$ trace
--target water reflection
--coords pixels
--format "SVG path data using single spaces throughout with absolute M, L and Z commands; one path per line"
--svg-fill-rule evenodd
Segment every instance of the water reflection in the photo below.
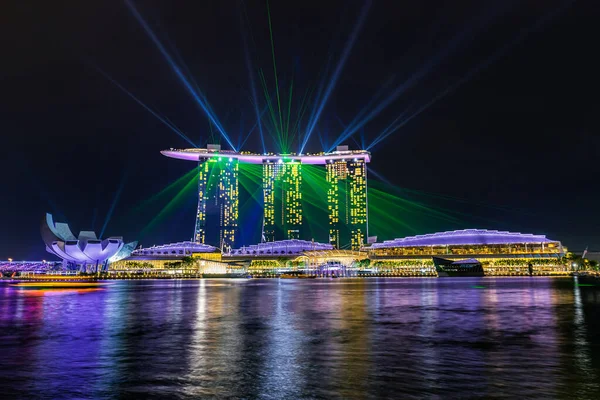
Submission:
M 562 397 L 599 398 L 600 287 L 582 287 L 570 279 L 530 278 L 478 278 L 470 279 L 386 279 L 278 280 L 122 281 L 102 290 L 52 291 L 26 291 L 0 286 L 0 372 L 4 377 L 0 389 L 6 397 L 72 398 L 77 397 L 112 398 L 145 396 L 194 398 L 205 397 L 285 398 L 446 397 Z

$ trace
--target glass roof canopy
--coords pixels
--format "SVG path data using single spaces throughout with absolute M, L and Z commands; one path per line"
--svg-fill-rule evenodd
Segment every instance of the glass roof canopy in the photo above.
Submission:
M 467 229 L 460 230 L 413 236 L 395 239 L 373 244 L 370 248 L 372 249 L 398 247 L 444 246 L 461 245 L 498 245 L 498 244 L 561 243 L 557 241 L 549 239 L 544 235 L 525 234 L 517 232 L 513 232 L 481 229 Z
M 207 253 L 219 250 L 213 246 L 189 241 L 180 242 L 167 244 L 145 248 L 136 249 L 131 255 L 147 255 L 176 254 L 181 250 L 184 254 L 201 253 Z
M 323 250 L 332 250 L 333 246 L 330 244 L 321 243 L 296 239 L 291 239 L 287 240 L 261 243 L 254 245 L 246 246 L 239 249 L 235 249 L 231 251 L 231 255 L 265 255 L 273 254 L 271 255 L 284 254 L 299 254 L 306 251 Z

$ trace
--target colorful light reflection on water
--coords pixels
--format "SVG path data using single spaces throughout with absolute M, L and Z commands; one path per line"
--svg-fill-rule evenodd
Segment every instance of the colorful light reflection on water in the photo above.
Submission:
M 183 281 L 121 281 L 102 289 L 16 290 L 0 283 L 0 387 L 0 392 L 10 398 L 123 398 L 150 394 L 157 398 L 241 397 L 248 398 L 354 398 L 491 397 L 600 398 L 600 287 L 584 287 L 570 279 L 532 278 L 472 278 L 464 279 L 219 280 Z
M 82 294 L 105 290 L 102 288 L 73 288 L 75 289 L 67 288 L 45 288 L 41 289 L 23 288 L 14 288 L 14 290 L 18 291 L 21 295 L 26 296 L 62 296 L 71 294 Z

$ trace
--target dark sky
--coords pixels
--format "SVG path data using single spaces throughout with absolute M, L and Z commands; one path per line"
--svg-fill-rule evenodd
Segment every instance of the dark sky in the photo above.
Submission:
M 372 5 L 306 150 L 322 151 L 320 138 L 329 145 L 342 130 L 369 102 L 377 92 L 381 102 L 411 77 L 419 77 L 353 137 L 367 146 L 405 109 L 423 111 L 373 148 L 371 168 L 395 186 L 422 193 L 423 201 L 435 208 L 441 198 L 453 198 L 466 226 L 547 234 L 574 249 L 600 249 L 599 167 L 598 20 L 600 7 L 592 1 L 525 0 L 521 1 L 375 1 Z M 0 12 L 0 120 L 3 172 L 0 208 L 2 227 L 0 258 L 39 259 L 47 257 L 39 233 L 40 218 L 49 210 L 75 228 L 101 230 L 121 181 L 124 186 L 105 233 L 135 240 L 157 210 L 131 211 L 192 167 L 189 163 L 160 156 L 160 149 L 191 147 L 97 71 L 104 71 L 153 109 L 166 116 L 198 144 L 205 145 L 210 136 L 207 119 L 123 1 L 7 1 Z M 223 0 L 186 1 L 136 0 L 135 5 L 167 49 L 181 58 L 234 142 L 255 123 L 242 36 L 246 37 L 259 97 L 264 107 L 264 96 L 257 76 L 260 67 L 274 92 L 270 39 L 266 2 Z M 273 0 L 270 5 L 277 66 L 281 86 L 288 87 L 293 76 L 295 97 L 329 80 L 365 3 L 358 1 Z M 194 210 L 194 198 L 183 199 L 154 232 L 144 238 L 144 244 L 190 239 Z M 261 151 L 256 130 L 247 142 L 245 150 Z M 427 104 L 448 88 L 452 88 L 427 108 Z M 440 224 L 438 229 L 455 229 L 460 227 Z M 356 148 L 354 138 L 345 142 Z

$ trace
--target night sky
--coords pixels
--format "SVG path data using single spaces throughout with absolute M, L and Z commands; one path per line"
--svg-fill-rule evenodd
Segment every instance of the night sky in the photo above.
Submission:
M 314 152 L 332 144 L 343 128 L 367 107 L 369 112 L 404 84 L 390 103 L 344 143 L 355 149 L 369 144 L 402 113 L 413 118 L 373 147 L 370 168 L 393 194 L 460 216 L 459 223 L 422 215 L 411 231 L 399 226 L 396 235 L 379 233 L 380 239 L 448 229 L 483 228 L 546 234 L 575 250 L 600 249 L 599 167 L 598 28 L 599 7 L 592 1 L 388 1 L 374 0 L 305 150 Z M 139 205 L 194 167 L 191 163 L 162 157 L 160 149 L 192 147 L 104 76 L 102 71 L 154 110 L 172 121 L 199 147 L 213 141 L 208 120 L 124 1 L 7 1 L 0 12 L 0 120 L 3 173 L 0 206 L 2 233 L 0 259 L 48 259 L 38 229 L 45 211 L 72 225 L 73 230 L 102 229 L 114 199 L 115 205 L 104 234 L 124 236 L 126 240 L 140 239 L 144 246 L 190 239 L 196 205 L 193 196 L 185 196 L 151 230 L 141 233 L 170 199 L 158 199 L 149 207 Z M 184 1 L 136 0 L 135 7 L 189 77 L 193 77 L 235 145 L 240 143 L 256 122 L 244 45 L 246 41 L 261 110 L 265 103 L 258 71 L 263 70 L 271 95 L 275 90 L 266 1 Z M 366 4 L 360 1 L 271 1 L 270 6 L 279 87 L 294 86 L 294 101 L 312 88 L 315 94 L 323 81 L 326 88 Z M 256 128 L 244 146 L 244 150 L 263 151 Z M 397 219 L 415 219 L 410 210 L 389 209 Z M 277 151 L 271 139 L 266 139 L 270 151 Z M 212 129 L 225 149 L 229 145 Z M 313 99 L 309 112 L 319 104 Z

